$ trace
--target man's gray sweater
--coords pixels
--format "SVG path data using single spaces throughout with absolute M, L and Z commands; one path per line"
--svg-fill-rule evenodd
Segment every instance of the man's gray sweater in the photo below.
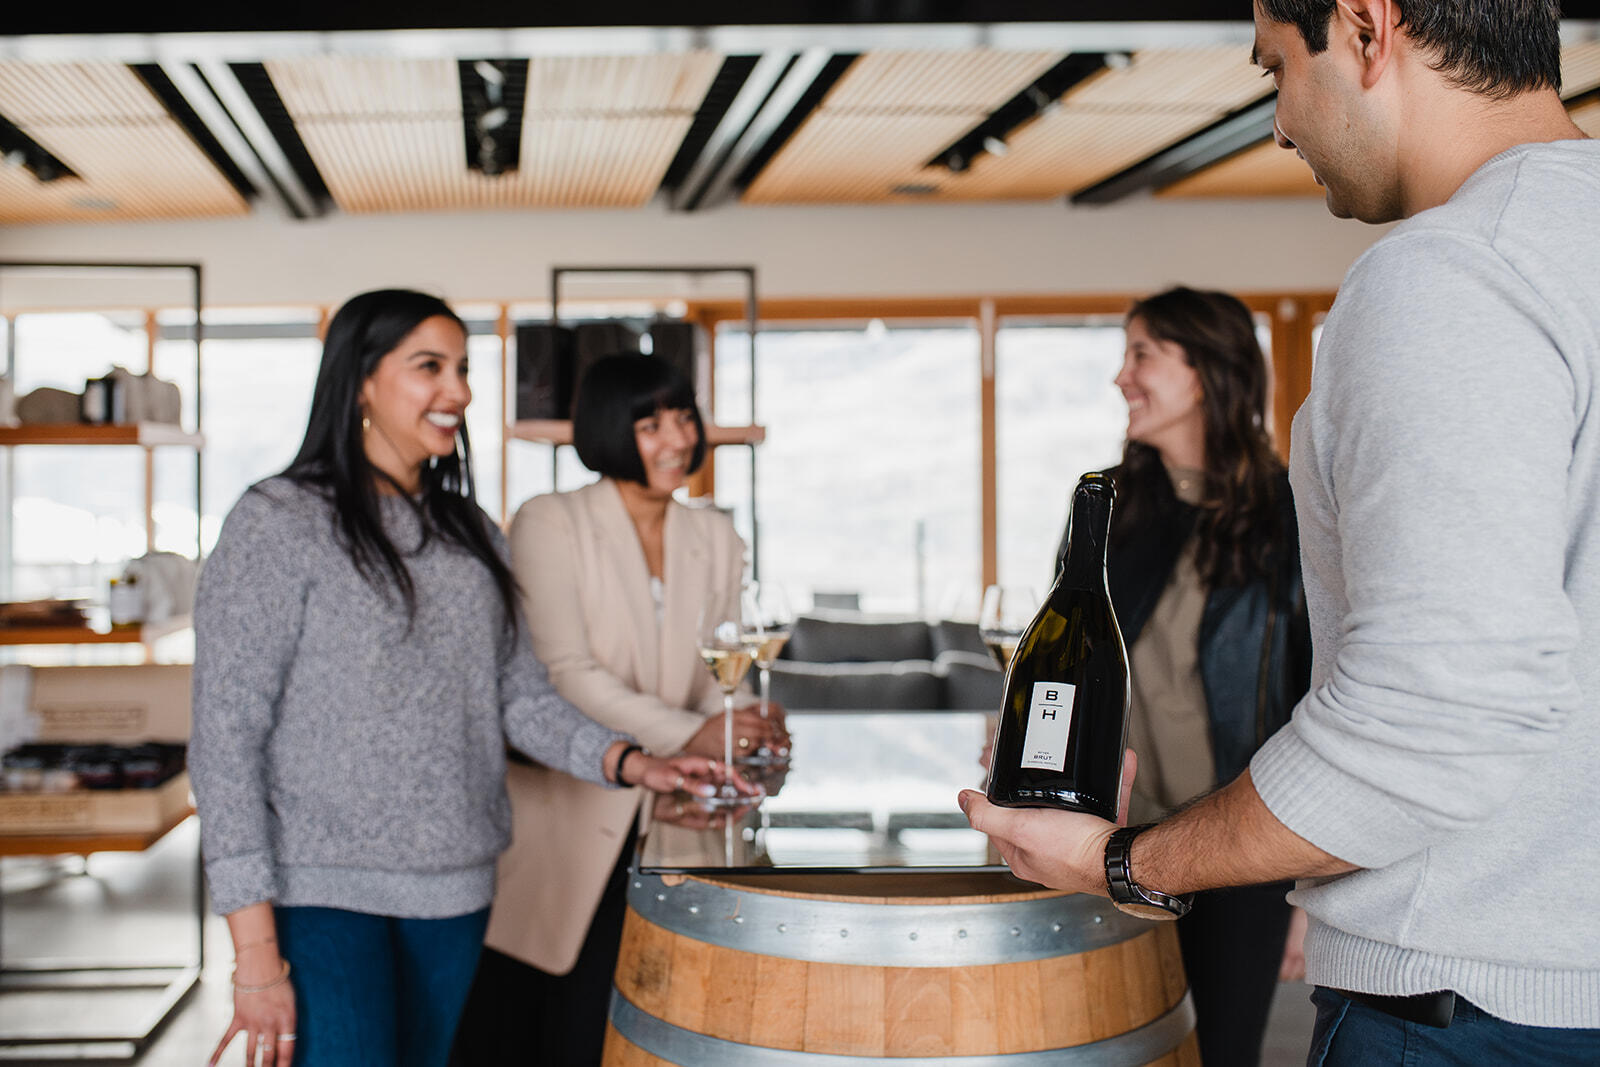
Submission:
M 1310 396 L 1295 418 L 1291 463 L 1314 644 L 1312 691 L 1250 765 L 1254 782 L 1268 808 L 1295 833 L 1364 870 L 1302 886 L 1292 897 L 1313 917 L 1307 949 L 1309 979 L 1317 984 L 1387 995 L 1453 989 L 1497 1017 L 1537 1026 L 1600 1028 L 1600 610 L 1600 141 L 1568 141 L 1516 148 L 1490 160 L 1445 204 L 1399 225 L 1353 265 L 1325 326 Z
M 361 576 L 336 531 L 331 504 L 321 493 L 280 476 L 247 490 L 230 514 L 200 577 L 195 609 L 194 724 L 188 759 L 200 814 L 206 870 L 215 908 L 223 914 L 261 900 L 425 919 L 481 910 L 492 898 L 496 858 L 509 842 L 509 808 L 504 786 L 505 741 L 542 763 L 599 782 L 606 747 L 622 736 L 595 723 L 558 696 L 529 645 L 525 628 L 507 629 L 497 587 L 484 563 L 460 547 L 433 536 L 417 551 L 421 526 L 409 501 L 393 496 L 382 500 L 384 526 L 404 557 L 417 593 L 414 619 L 391 582 L 379 589 Z M 485 517 L 503 558 L 504 541 Z

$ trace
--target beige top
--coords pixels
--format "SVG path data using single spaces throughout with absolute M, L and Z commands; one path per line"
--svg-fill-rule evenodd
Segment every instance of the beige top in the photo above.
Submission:
M 1193 537 L 1182 548 L 1166 587 L 1129 653 L 1132 694 L 1128 742 L 1140 759 L 1130 804 L 1129 823 L 1134 824 L 1156 820 L 1191 798 L 1215 786 L 1215 771 L 1209 732 L 1209 722 L 1198 662 L 1198 635 L 1208 591 L 1196 569 Z M 1199 502 L 1203 482 L 1199 471 L 1168 469 L 1178 499 L 1192 505 Z

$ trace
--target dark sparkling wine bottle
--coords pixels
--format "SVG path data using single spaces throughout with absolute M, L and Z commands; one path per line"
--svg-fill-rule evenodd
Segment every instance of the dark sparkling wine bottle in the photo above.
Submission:
M 1106 574 L 1106 548 L 1115 489 L 1110 478 L 1100 473 L 1085 474 L 1074 491 L 1064 566 L 1042 607 L 1022 636 L 1007 673 L 986 794 L 992 803 L 1015 807 L 1049 807 L 1090 813 L 1114 822 L 1126 737 L 1130 690 L 1126 652 L 1109 597 Z

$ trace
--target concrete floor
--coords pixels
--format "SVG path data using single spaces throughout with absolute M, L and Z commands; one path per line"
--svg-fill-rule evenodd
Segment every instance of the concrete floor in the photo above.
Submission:
M 5 892 L 0 922 L 0 957 L 7 961 L 53 958 L 154 962 L 192 960 L 196 946 L 192 899 L 198 830 L 191 819 L 144 855 L 96 854 L 88 862 L 86 875 L 79 860 L 6 859 L 0 866 L 0 887 Z M 214 916 L 205 921 L 206 964 L 200 985 L 138 1061 L 139 1067 L 198 1067 L 206 1062 L 229 1021 L 231 952 L 226 925 Z M 0 1033 L 10 1034 L 91 1025 L 97 1029 L 141 1018 L 152 1001 L 152 993 L 8 993 L 0 999 Z M 1263 1060 L 1265 1067 L 1303 1065 L 1314 1013 L 1304 984 L 1280 985 L 1266 1036 Z M 0 1063 L 41 1055 L 0 1048 Z M 242 1064 L 242 1046 L 236 1042 L 223 1062 Z

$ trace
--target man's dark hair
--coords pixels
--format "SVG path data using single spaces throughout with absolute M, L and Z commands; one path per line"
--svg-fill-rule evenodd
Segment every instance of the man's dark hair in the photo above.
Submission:
M 1432 55 L 1431 66 L 1461 88 L 1495 99 L 1504 99 L 1527 90 L 1560 88 L 1559 0 L 1400 0 L 1401 24 L 1410 39 Z M 1328 32 L 1337 0 L 1256 0 L 1264 16 L 1272 21 L 1295 24 L 1312 55 L 1328 48 Z
M 662 358 L 622 352 L 596 360 L 585 372 L 578 388 L 573 417 L 574 445 L 581 461 L 594 472 L 617 480 L 649 484 L 636 442 L 633 423 L 665 410 L 689 410 L 699 436 L 687 470 L 693 474 L 703 463 L 707 448 L 703 423 L 696 404 L 692 383 Z

